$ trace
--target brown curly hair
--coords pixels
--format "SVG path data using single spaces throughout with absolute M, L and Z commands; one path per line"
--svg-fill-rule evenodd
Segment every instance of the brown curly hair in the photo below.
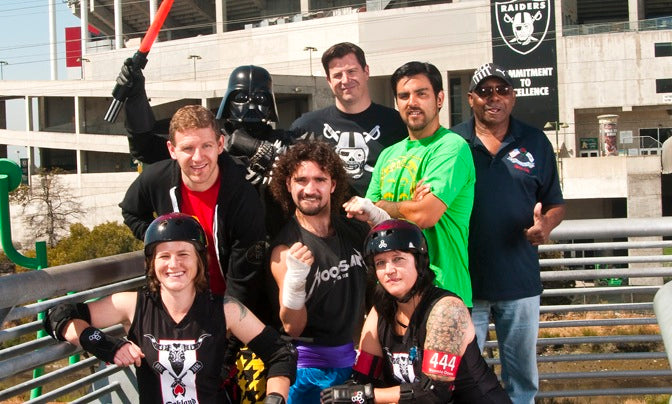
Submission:
M 331 196 L 331 206 L 332 212 L 338 212 L 345 199 L 349 189 L 347 176 L 342 161 L 334 150 L 332 145 L 322 141 L 299 141 L 290 148 L 284 155 L 280 156 L 273 169 L 273 179 L 270 184 L 270 189 L 273 196 L 287 214 L 291 215 L 295 211 L 296 206 L 286 185 L 287 181 L 296 171 L 300 163 L 307 161 L 315 162 L 321 170 L 330 175 L 332 180 L 337 184 Z

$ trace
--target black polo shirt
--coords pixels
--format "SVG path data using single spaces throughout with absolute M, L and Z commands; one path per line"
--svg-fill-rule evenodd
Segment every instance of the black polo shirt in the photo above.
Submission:
M 474 299 L 491 300 L 512 300 L 539 295 L 543 290 L 540 278 L 537 248 L 527 241 L 523 230 L 532 226 L 534 205 L 541 201 L 542 206 L 564 204 L 552 145 L 543 132 L 511 117 L 509 129 L 497 154 L 492 156 L 475 134 L 473 118 L 450 129 L 466 138 L 470 145 L 476 170 L 476 179 L 474 203 L 470 224 L 469 251 L 470 272 Z

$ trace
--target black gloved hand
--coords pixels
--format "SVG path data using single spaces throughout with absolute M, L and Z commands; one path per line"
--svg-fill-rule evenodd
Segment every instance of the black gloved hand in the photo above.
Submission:
M 135 64 L 132 58 L 126 58 L 116 81 L 118 85 L 127 87 L 127 91 L 126 94 L 129 98 L 144 94 L 145 87 L 145 79 L 141 67 Z
M 372 384 L 359 385 L 355 384 L 342 384 L 324 389 L 321 393 L 321 404 L 329 404 L 346 403 L 350 404 L 355 403 L 361 404 L 374 402 L 374 396 Z
M 231 135 L 227 137 L 226 148 L 229 153 L 233 156 L 241 156 L 249 158 L 249 169 L 253 172 L 259 174 L 263 177 L 267 171 L 271 168 L 275 160 L 276 150 L 273 144 L 267 141 L 257 139 L 251 135 L 243 128 L 238 128 Z

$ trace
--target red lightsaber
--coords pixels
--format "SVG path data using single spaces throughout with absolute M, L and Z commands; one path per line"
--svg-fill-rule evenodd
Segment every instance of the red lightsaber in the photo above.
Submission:
M 139 48 L 133 56 L 132 61 L 133 68 L 137 68 L 144 69 L 147 62 L 147 56 L 159 32 L 165 21 L 174 1 L 175 0 L 164 0 L 159 7 L 153 21 L 142 40 Z M 128 97 L 128 94 L 131 88 L 130 86 L 117 83 L 112 92 L 113 99 L 104 117 L 106 122 L 114 123 L 124 103 Z

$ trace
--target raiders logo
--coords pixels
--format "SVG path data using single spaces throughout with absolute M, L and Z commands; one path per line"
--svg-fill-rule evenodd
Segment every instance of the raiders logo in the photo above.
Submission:
M 535 50 L 543 41 L 549 29 L 550 23 L 551 0 L 529 0 L 525 1 L 517 0 L 511 0 L 504 2 L 495 2 L 495 8 L 494 12 L 500 36 L 506 45 L 515 52 L 524 55 L 528 54 Z

